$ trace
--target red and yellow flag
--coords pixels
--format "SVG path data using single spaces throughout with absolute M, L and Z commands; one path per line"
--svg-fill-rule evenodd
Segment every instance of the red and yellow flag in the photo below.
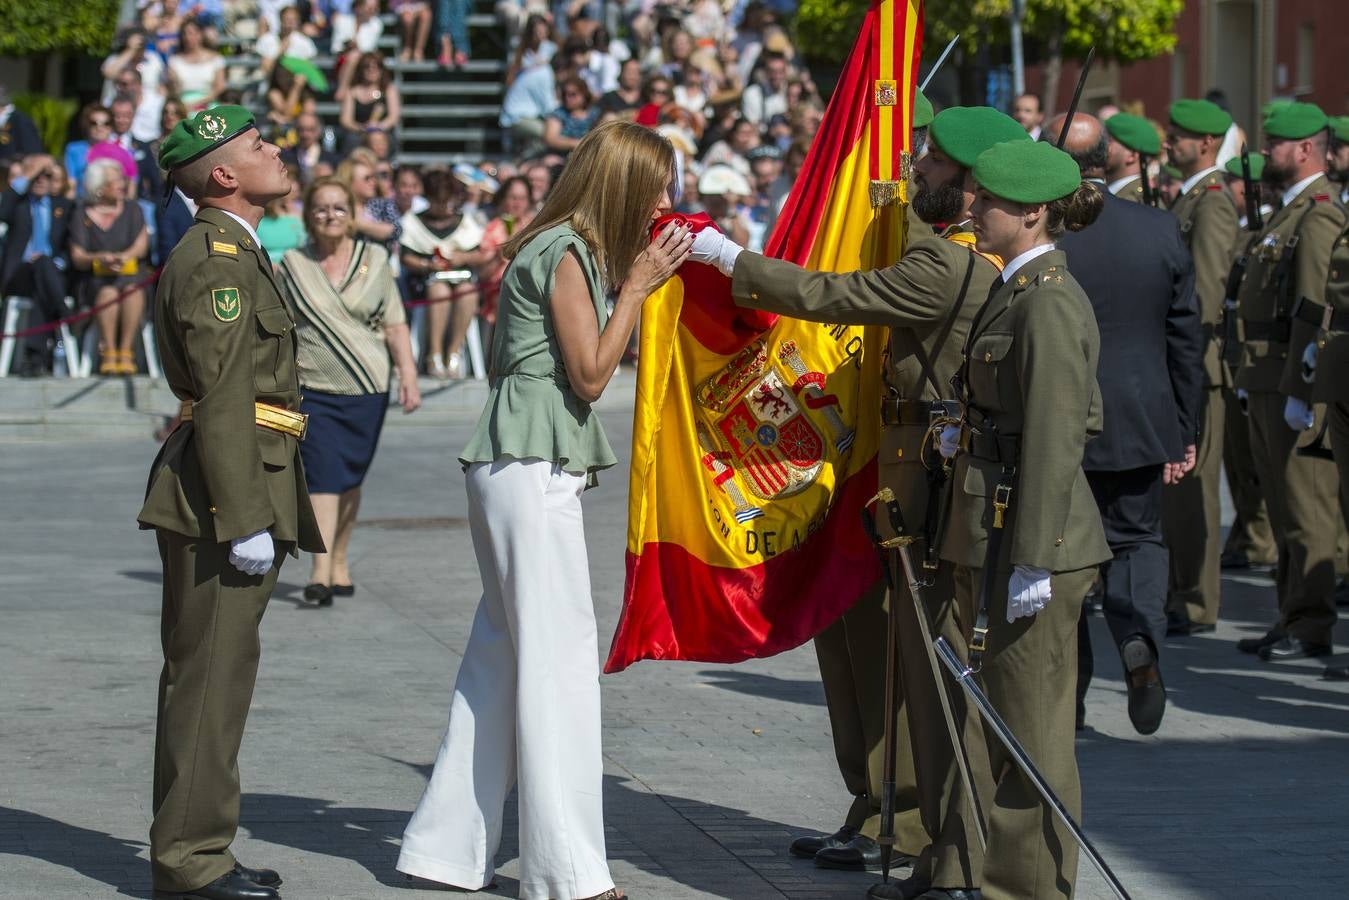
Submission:
M 710 267 L 689 263 L 644 305 L 633 440 L 624 607 L 605 670 L 616 672 L 643 658 L 730 662 L 776 654 L 806 642 L 831 623 L 881 577 L 879 561 L 860 524 L 862 504 L 875 492 L 884 329 L 823 325 L 736 308 L 728 280 Z M 844 272 L 892 265 L 903 252 L 912 106 L 922 38 L 922 0 L 883 0 L 870 8 L 802 171 L 766 248 L 766 254 L 821 271 Z

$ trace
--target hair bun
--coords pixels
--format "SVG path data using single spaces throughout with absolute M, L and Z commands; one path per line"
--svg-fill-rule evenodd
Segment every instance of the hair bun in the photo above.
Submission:
M 1101 190 L 1094 183 L 1083 180 L 1068 200 L 1068 207 L 1065 214 L 1064 225 L 1068 230 L 1076 232 L 1084 229 L 1096 221 L 1104 207 L 1104 200 Z

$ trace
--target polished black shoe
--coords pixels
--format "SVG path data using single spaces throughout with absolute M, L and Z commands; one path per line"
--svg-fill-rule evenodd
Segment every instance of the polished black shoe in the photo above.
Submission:
M 311 583 L 304 588 L 303 592 L 303 596 L 306 601 L 316 603 L 319 607 L 332 606 L 334 593 L 333 589 L 326 585 L 315 583 Z
M 1166 633 L 1168 637 L 1185 637 L 1216 632 L 1216 624 L 1197 623 L 1187 619 L 1169 619 Z
M 1323 678 L 1327 680 L 1336 681 L 1349 681 L 1349 665 L 1340 665 L 1336 666 L 1327 666 L 1323 673 Z
M 1318 657 L 1330 655 L 1332 651 L 1331 646 L 1327 644 L 1316 644 L 1285 636 L 1278 641 L 1261 648 L 1258 652 L 1259 657 L 1266 661 L 1276 661 Z
M 906 879 L 893 879 L 887 882 L 876 884 L 869 888 L 866 896 L 872 900 L 913 900 L 932 889 L 930 883 L 926 878 L 920 878 L 915 874 Z
M 1088 592 L 1084 598 L 1084 608 L 1087 615 L 1100 615 L 1103 611 L 1103 603 L 1104 591 L 1098 582 Z
M 848 825 L 844 825 L 834 834 L 826 836 L 804 836 L 793 840 L 789 847 L 789 851 L 792 855 L 806 859 L 813 859 L 822 849 L 843 847 L 857 835 L 856 829 Z
M 236 862 L 234 870 L 248 880 L 265 887 L 279 887 L 283 882 L 279 873 L 275 870 L 264 868 L 251 868 Z
M 923 894 L 915 900 L 981 900 L 982 895 L 980 890 L 976 888 L 935 888 Z
M 274 888 L 258 884 L 246 878 L 238 870 L 232 870 L 219 878 L 201 887 L 190 891 L 178 892 L 155 892 L 154 897 L 158 900 L 279 900 L 280 895 Z
M 1263 648 L 1279 642 L 1283 636 L 1277 629 L 1271 629 L 1259 638 L 1242 638 L 1237 643 L 1237 648 L 1240 652 L 1255 654 L 1260 652 Z
M 1128 699 L 1127 703 L 1129 717 L 1137 732 L 1144 735 L 1154 734 L 1160 726 L 1166 707 L 1166 693 L 1160 673 L 1157 657 L 1148 640 L 1140 636 L 1135 636 L 1125 640 L 1119 649 L 1127 674 Z
M 881 848 L 877 842 L 862 835 L 858 835 L 841 847 L 823 849 L 814 856 L 816 867 L 856 871 L 879 870 L 881 863 Z M 891 861 L 892 869 L 911 865 L 914 857 L 897 850 L 892 853 Z
M 331 588 L 332 595 L 336 597 L 352 597 L 355 593 L 355 588 L 354 584 L 345 584 L 347 585 L 333 584 Z

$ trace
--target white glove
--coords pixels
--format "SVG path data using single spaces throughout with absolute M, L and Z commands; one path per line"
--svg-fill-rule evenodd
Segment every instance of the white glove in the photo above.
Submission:
M 264 529 L 251 535 L 231 540 L 231 548 L 229 558 L 230 563 L 242 573 L 250 575 L 261 575 L 271 568 L 275 558 L 274 543 L 268 530 Z
M 939 434 L 938 449 L 941 455 L 947 459 L 953 458 L 958 451 L 961 432 L 960 425 L 945 425 Z
M 1283 415 L 1285 421 L 1290 429 L 1299 432 L 1312 427 L 1314 423 L 1314 413 L 1307 403 L 1295 397 L 1288 397 L 1285 404 Z
M 1050 572 L 1033 566 L 1016 565 L 1010 579 L 1007 606 L 1007 620 L 1009 624 L 1019 618 L 1031 616 L 1044 609 L 1051 598 Z
M 1314 382 L 1318 353 L 1318 346 L 1316 342 L 1311 342 L 1306 347 L 1303 352 L 1301 359 L 1302 365 L 1302 377 L 1305 382 L 1310 383 Z
M 739 245 L 714 228 L 706 227 L 695 234 L 690 254 L 691 261 L 712 265 L 719 269 L 725 276 L 732 276 L 736 260 L 744 248 Z
M 1240 409 L 1243 415 L 1249 415 L 1249 394 L 1245 389 L 1237 388 L 1235 394 L 1238 400 Z

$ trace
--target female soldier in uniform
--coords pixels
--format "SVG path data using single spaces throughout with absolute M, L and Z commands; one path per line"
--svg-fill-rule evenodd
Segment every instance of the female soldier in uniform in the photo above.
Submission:
M 941 433 L 943 455 L 956 456 L 951 512 L 942 557 L 954 563 L 958 607 L 977 610 L 971 661 L 989 698 L 1071 813 L 1080 815 L 1080 788 L 1074 753 L 1074 698 L 1077 618 L 1098 564 L 1110 556 L 1095 503 L 1081 467 L 1086 441 L 1102 428 L 1102 409 L 1095 378 L 1100 341 L 1089 300 L 1066 269 L 1066 257 L 1053 243 L 1066 229 L 1081 230 L 1097 218 L 1103 201 L 1068 155 L 1045 143 L 1011 142 L 996 145 L 979 155 L 972 170 L 979 189 L 971 210 L 979 250 L 1008 259 L 1000 282 L 970 328 L 961 378 L 965 413 L 961 427 L 949 426 Z M 1077 847 L 995 737 L 987 736 L 995 792 L 988 810 L 988 843 L 981 889 L 985 900 L 1071 898 L 1077 869 Z M 981 636 L 986 637 L 986 651 L 974 652 Z

